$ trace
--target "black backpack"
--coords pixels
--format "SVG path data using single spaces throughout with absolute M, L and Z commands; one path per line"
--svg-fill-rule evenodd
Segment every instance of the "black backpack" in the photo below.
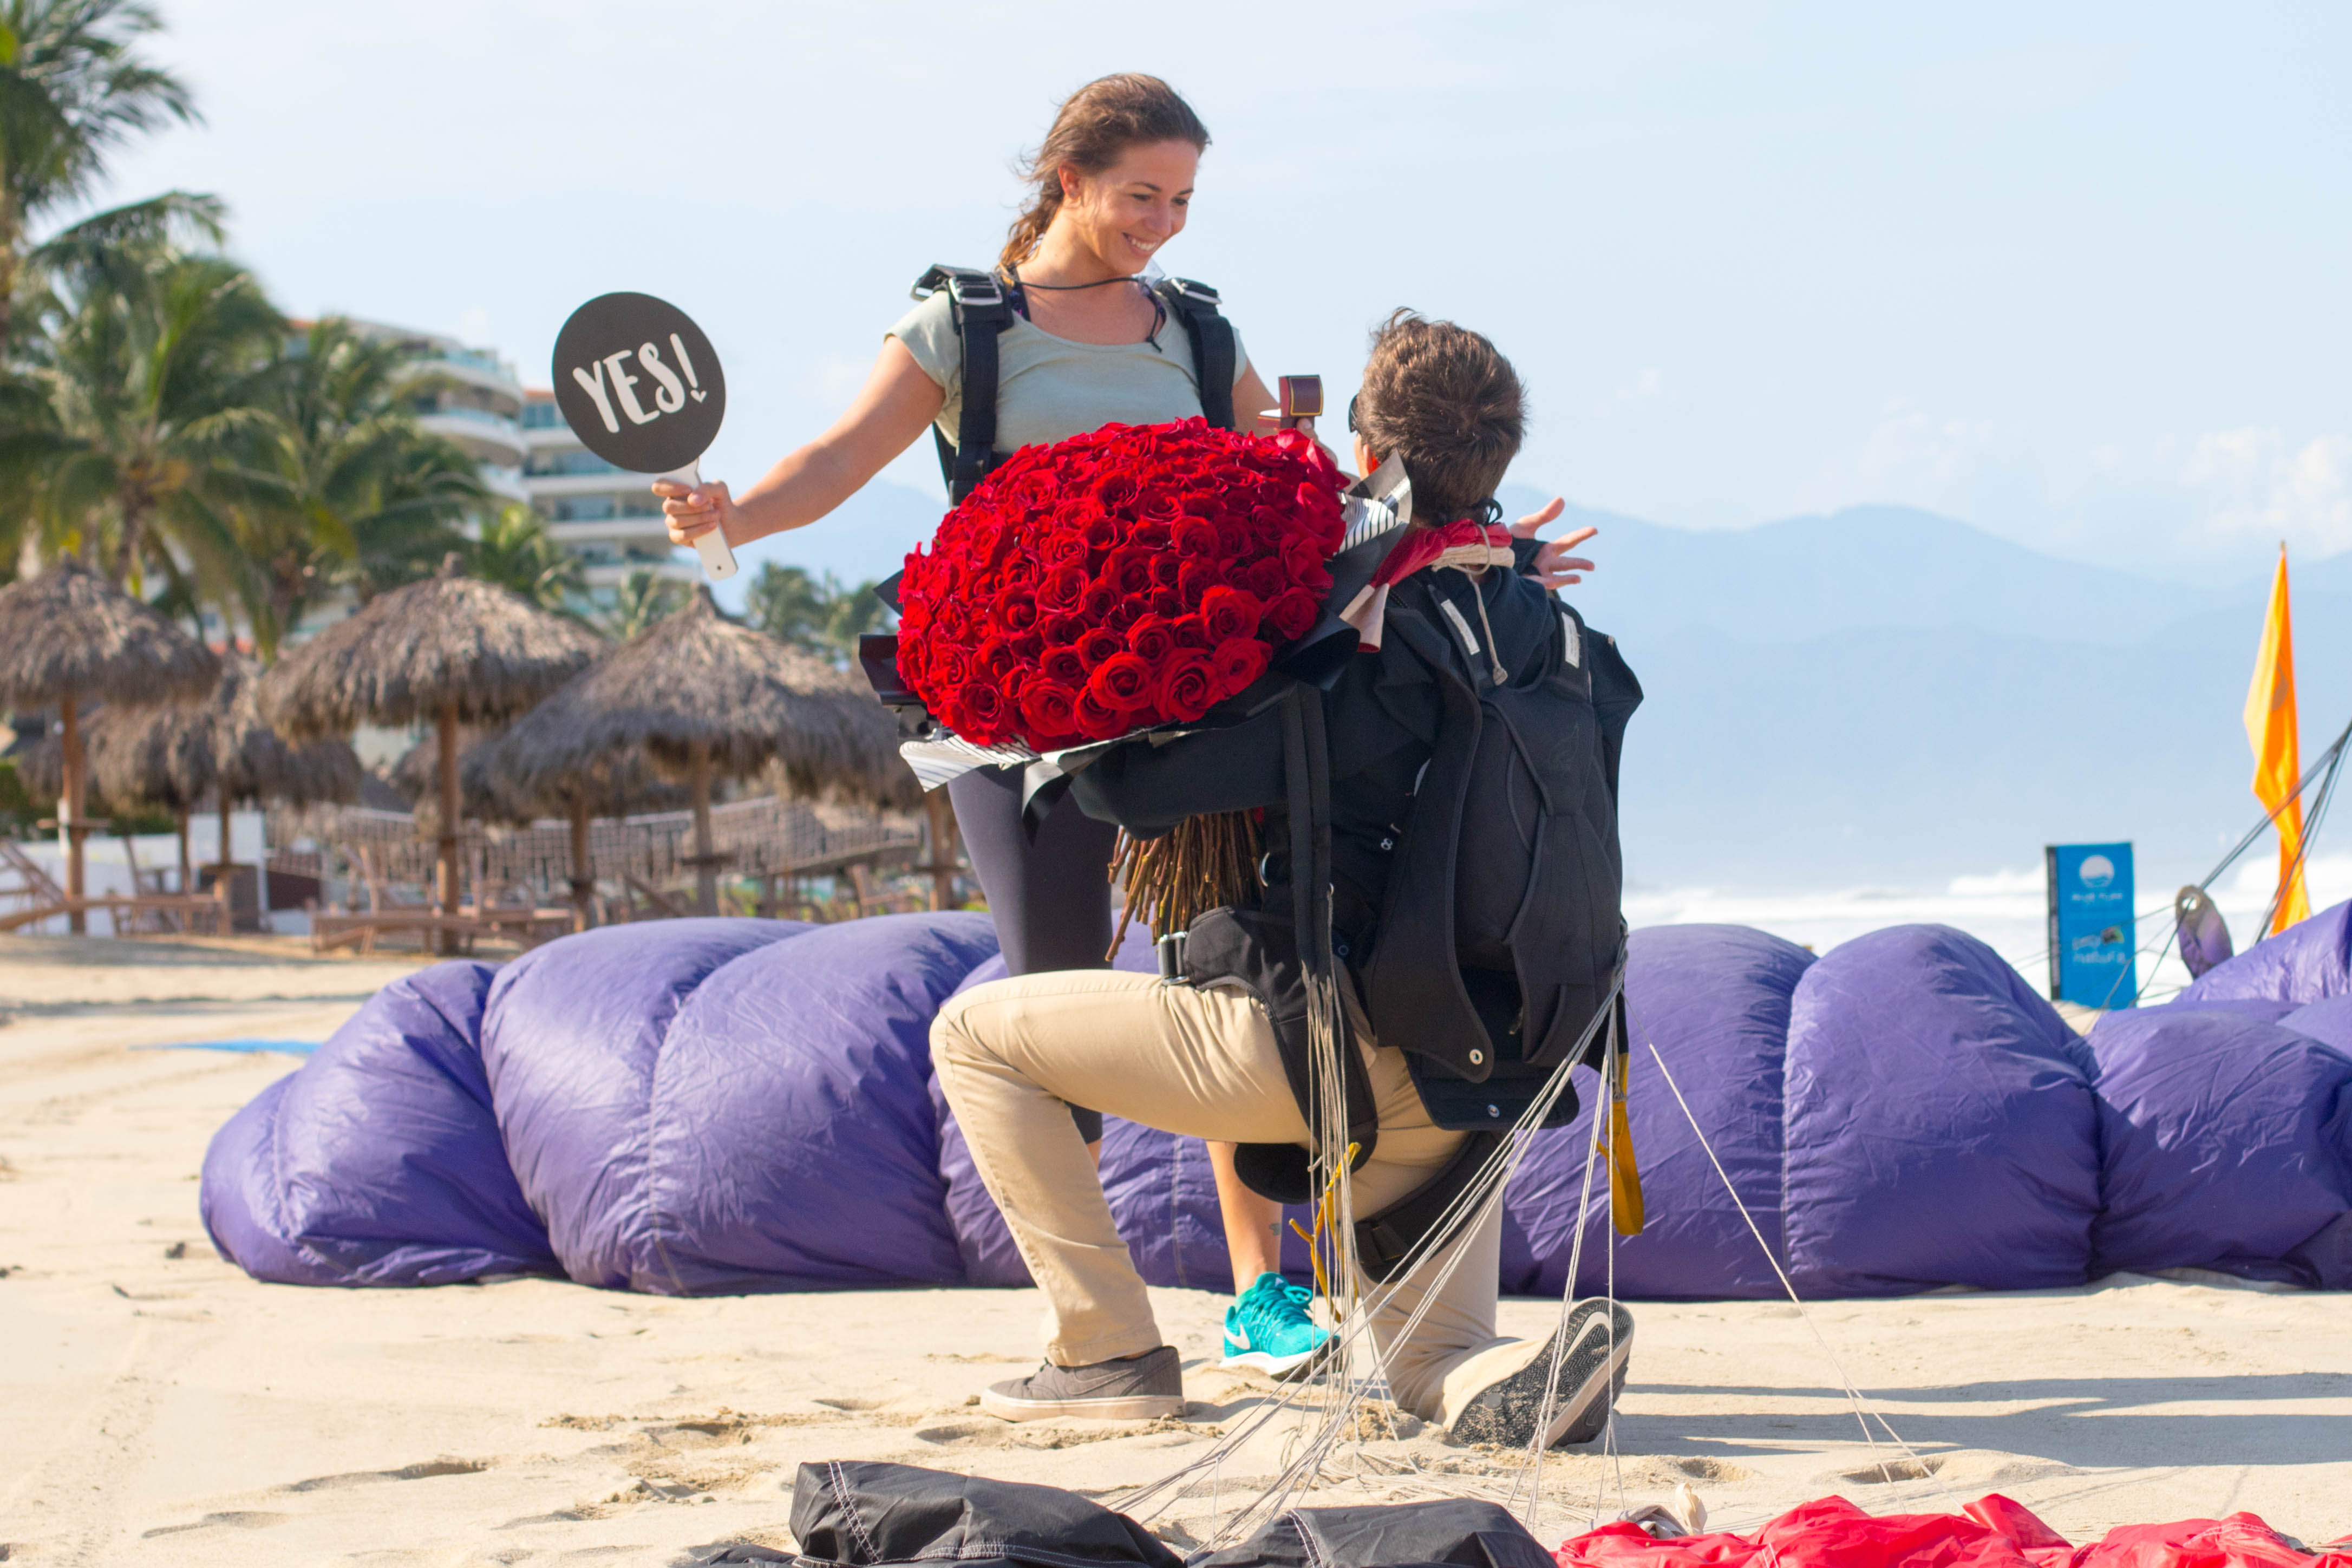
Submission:
M 911 297 L 923 300 L 943 288 L 949 291 L 951 316 L 962 347 L 962 398 L 957 440 L 951 445 L 934 424 L 932 432 L 951 505 L 961 501 L 1008 455 L 995 450 L 998 391 L 998 337 L 1016 318 L 1002 284 L 993 272 L 935 264 L 915 281 Z M 1229 428 L 1234 424 L 1233 384 L 1236 370 L 1236 342 L 1230 322 L 1221 316 L 1218 291 L 1193 279 L 1164 279 L 1151 288 L 1163 308 L 1184 326 L 1193 353 L 1204 416 L 1212 425 Z
M 1440 733 L 1396 853 L 1365 981 L 1367 1008 L 1378 1036 L 1404 1048 L 1423 1102 L 1439 1126 L 1478 1131 L 1510 1126 L 1582 1039 L 1612 990 L 1626 951 L 1616 805 L 1619 755 L 1625 726 L 1643 693 L 1610 637 L 1590 632 L 1576 612 L 1558 600 L 1544 651 L 1503 682 L 1477 625 L 1437 599 L 1445 626 L 1415 609 L 1391 605 L 1388 628 L 1436 679 L 1444 701 Z M 1574 1097 L 1562 1095 L 1553 1117 L 1561 1122 L 1575 1113 Z

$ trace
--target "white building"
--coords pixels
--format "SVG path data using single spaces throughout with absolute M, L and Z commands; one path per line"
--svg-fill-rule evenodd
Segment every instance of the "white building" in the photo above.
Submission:
M 354 320 L 351 327 L 366 338 L 398 344 L 408 362 L 403 384 L 419 426 L 453 442 L 479 463 L 482 480 L 494 492 L 518 501 L 530 499 L 522 477 L 527 447 L 520 422 L 525 395 L 514 367 L 488 350 L 467 347 L 455 339 L 416 330 Z
M 526 448 L 521 482 L 552 537 L 582 560 L 592 595 L 604 599 L 629 574 L 641 570 L 690 583 L 698 575 L 696 567 L 675 557 L 657 499 L 648 489 L 649 477 L 620 470 L 587 450 L 565 425 L 551 391 L 532 389 L 523 394 L 520 414 L 521 437 Z

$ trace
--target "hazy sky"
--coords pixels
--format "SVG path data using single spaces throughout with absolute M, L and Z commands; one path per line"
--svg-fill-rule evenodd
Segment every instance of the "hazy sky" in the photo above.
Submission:
M 610 4 L 605 0 L 415 0 L 393 7 L 263 0 L 161 0 L 172 30 L 158 49 L 196 86 L 209 125 L 169 133 L 120 162 L 119 196 L 179 184 L 228 199 L 236 245 L 292 312 L 340 311 L 453 332 L 499 349 L 541 384 L 556 327 L 580 300 L 618 287 L 665 294 L 700 319 L 728 363 L 730 422 L 705 470 L 745 481 L 837 411 L 927 262 L 990 260 L 1018 195 L 1009 166 L 1070 88 L 1110 69 L 1150 69 L 1178 84 L 1214 132 L 1191 229 L 1162 255 L 1170 270 L 1218 284 L 1264 373 L 1321 372 L 1345 396 L 1373 320 L 1405 303 L 1492 333 L 1531 384 L 1537 423 L 1516 477 L 1592 505 L 1691 526 L 1728 526 L 1869 500 L 1924 504 L 2052 552 L 2166 572 L 2252 576 L 2281 536 L 2309 556 L 2352 546 L 2352 8 L 2333 5 L 1190 5 Z M 936 484 L 921 450 L 892 474 Z

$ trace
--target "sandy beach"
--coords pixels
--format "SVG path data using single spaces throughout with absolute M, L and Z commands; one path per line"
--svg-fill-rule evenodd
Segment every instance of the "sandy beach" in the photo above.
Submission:
M 668 1300 L 529 1278 L 430 1290 L 335 1291 L 257 1284 L 214 1254 L 196 1215 L 197 1173 L 211 1132 L 298 1058 L 157 1047 L 226 1038 L 320 1039 L 412 960 L 312 960 L 299 943 L 6 939 L 0 956 L 0 1559 L 48 1564 L 674 1563 L 718 1541 L 784 1545 L 793 1467 L 809 1458 L 880 1458 L 1113 1494 L 1190 1462 L 1272 1387 L 1214 1367 L 1216 1297 L 1157 1291 L 1162 1325 L 1188 1360 L 1184 1418 L 1151 1426 L 1006 1426 L 969 1407 L 980 1386 L 1034 1363 L 1034 1292 L 916 1290 Z M 1569 1450 L 1546 1465 L 1538 1531 L 1548 1542 L 1689 1481 L 1719 1524 L 1743 1529 L 1799 1500 L 1837 1491 L 1874 1510 L 1952 1507 L 1990 1489 L 2018 1498 L 2077 1542 L 2118 1523 L 2248 1510 L 2315 1544 L 2352 1531 L 2352 1298 L 2122 1275 L 2078 1290 L 1818 1304 L 1697 1303 L 1643 1305 L 1615 1458 Z M 1331 1500 L 1509 1491 L 1518 1458 L 1455 1446 L 1407 1422 L 1402 1436 L 1365 1444 L 1324 1489 Z M 1216 1480 L 1152 1521 L 1181 1544 L 1208 1535 L 1218 1508 L 1279 1464 L 1278 1436 L 1229 1456 Z M 1815 1329 L 1919 1460 L 1920 1479 L 1884 1480 L 1864 1443 Z M 1507 1301 L 1506 1330 L 1538 1333 L 1557 1302 Z

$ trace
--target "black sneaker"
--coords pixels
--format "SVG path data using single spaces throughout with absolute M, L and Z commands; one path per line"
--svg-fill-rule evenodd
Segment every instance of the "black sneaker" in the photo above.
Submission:
M 981 1399 L 981 1408 L 988 1413 L 1013 1422 L 1062 1417 L 1126 1420 L 1146 1420 L 1177 1415 L 1183 1406 L 1181 1363 L 1176 1348 L 1164 1345 L 1139 1357 L 1066 1368 L 1045 1363 L 1034 1375 L 992 1384 Z
M 1543 1409 L 1555 1344 L 1559 1345 L 1557 1393 L 1543 1447 L 1589 1442 L 1601 1434 L 1626 1373 L 1633 1331 L 1633 1319 L 1621 1304 L 1611 1313 L 1602 1300 L 1588 1300 L 1574 1303 L 1555 1335 L 1528 1342 L 1528 1354 L 1489 1384 L 1462 1412 L 1450 1429 L 1458 1440 L 1526 1448 L 1533 1440 Z

